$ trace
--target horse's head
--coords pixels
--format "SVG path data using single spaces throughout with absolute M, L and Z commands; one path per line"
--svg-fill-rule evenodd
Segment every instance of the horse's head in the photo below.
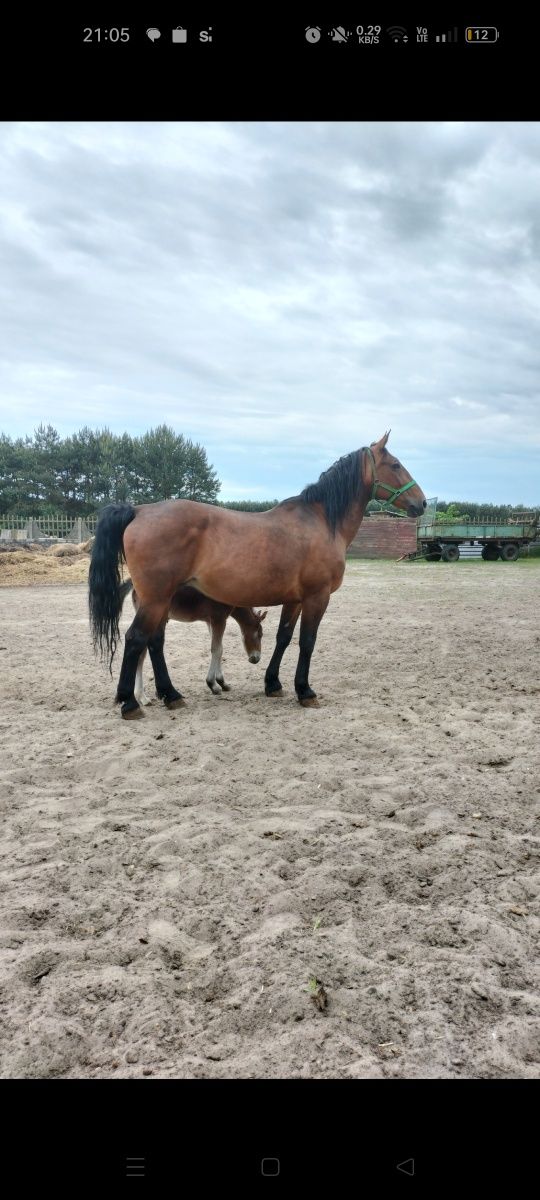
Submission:
M 415 517 L 422 515 L 426 507 L 426 499 L 422 490 L 396 457 L 385 448 L 390 434 L 390 429 L 376 442 L 372 443 L 369 449 L 365 448 L 364 455 L 363 476 L 366 483 L 372 487 L 370 498 L 383 502 L 390 502 L 394 507 L 404 510 L 408 516 Z
M 259 663 L 261 656 L 261 649 L 263 632 L 262 623 L 267 614 L 267 609 L 263 612 L 252 609 L 245 609 L 240 612 L 237 610 L 236 614 L 239 620 L 246 652 L 251 663 Z

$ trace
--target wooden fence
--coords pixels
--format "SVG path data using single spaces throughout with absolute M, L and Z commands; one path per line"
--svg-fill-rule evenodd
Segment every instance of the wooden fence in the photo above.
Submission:
M 409 518 L 392 519 L 382 514 L 371 514 L 363 523 L 348 550 L 348 555 L 354 557 L 397 558 L 416 549 L 416 521 Z M 86 541 L 96 533 L 97 515 L 74 518 L 63 515 L 31 517 L 9 515 L 0 517 L 0 541 L 31 541 L 52 538 L 79 544 Z M 470 547 L 461 547 L 461 556 L 466 557 L 479 557 L 482 550 L 479 546 Z M 540 547 L 540 540 L 536 539 L 527 547 L 522 547 L 521 554 L 526 555 L 530 549 L 537 554 Z

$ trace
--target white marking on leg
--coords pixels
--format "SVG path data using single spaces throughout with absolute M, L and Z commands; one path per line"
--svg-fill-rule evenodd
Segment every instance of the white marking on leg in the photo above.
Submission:
M 221 667 L 222 651 L 222 638 L 216 631 L 212 630 L 211 656 L 211 660 L 206 682 L 215 695 L 220 695 L 221 689 L 216 680 L 219 679 L 224 683 Z
M 143 663 L 146 655 L 146 651 L 143 651 L 138 662 L 134 690 L 134 696 L 138 703 L 145 706 L 150 704 L 151 702 L 150 698 L 146 695 L 144 688 L 143 673 Z
M 221 689 L 216 682 L 216 677 L 220 669 L 220 656 L 214 652 L 212 652 L 211 660 L 206 681 L 214 694 L 220 694 Z

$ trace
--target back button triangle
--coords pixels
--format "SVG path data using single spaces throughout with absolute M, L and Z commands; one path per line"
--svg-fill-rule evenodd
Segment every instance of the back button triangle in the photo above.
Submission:
M 396 1165 L 396 1169 L 401 1172 L 409 1175 L 414 1177 L 415 1171 L 415 1163 L 413 1157 Z

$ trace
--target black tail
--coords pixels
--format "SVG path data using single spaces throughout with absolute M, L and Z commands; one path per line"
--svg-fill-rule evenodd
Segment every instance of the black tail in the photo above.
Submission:
M 107 654 L 109 658 L 109 669 L 112 674 L 112 663 L 120 636 L 119 619 L 124 598 L 128 590 L 120 581 L 120 563 L 123 556 L 123 533 L 136 514 L 135 508 L 129 504 L 110 504 L 102 511 L 97 526 L 89 573 L 89 604 L 91 629 L 95 652 L 103 659 Z

